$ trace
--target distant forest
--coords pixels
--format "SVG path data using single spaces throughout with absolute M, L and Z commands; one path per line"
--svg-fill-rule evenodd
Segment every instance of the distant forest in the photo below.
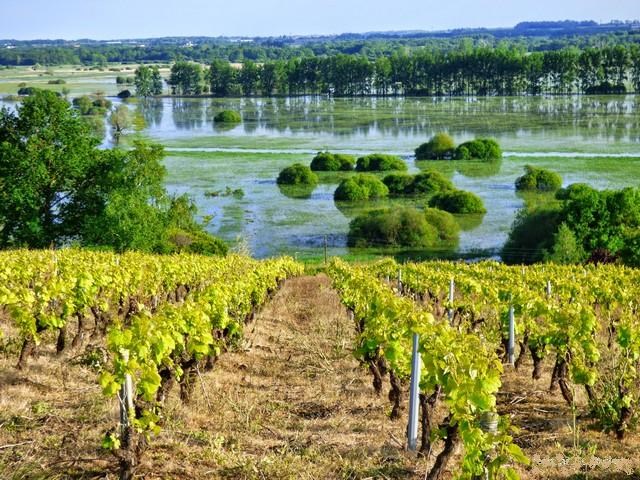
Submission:
M 104 65 L 108 63 L 170 63 L 180 60 L 208 63 L 216 59 L 239 63 L 249 60 L 259 62 L 307 57 L 325 57 L 339 54 L 358 55 L 373 61 L 379 57 L 426 48 L 440 52 L 459 50 L 461 46 L 494 47 L 501 45 L 530 52 L 557 50 L 568 47 L 585 48 L 632 44 L 640 44 L 640 21 L 622 21 L 601 24 L 591 21 L 523 22 L 512 28 L 492 29 L 461 29 L 437 32 L 375 32 L 358 34 L 348 33 L 330 36 L 236 37 L 173 37 L 111 41 L 88 40 L 0 40 L 0 65 L 25 66 L 38 64 L 46 66 L 64 65 Z
M 0 49 L 0 65 L 45 65 L 78 64 L 105 66 L 109 63 L 151 63 L 172 65 L 170 77 L 166 80 L 173 95 L 231 96 L 328 94 L 338 96 L 393 95 L 459 96 L 565 94 L 577 93 L 594 94 L 622 93 L 640 90 L 640 22 L 614 22 L 606 24 L 567 21 L 563 22 L 524 22 L 511 29 L 477 30 L 460 30 L 445 32 L 397 32 L 343 35 L 328 37 L 293 37 L 242 39 L 194 37 L 106 42 L 85 40 L 76 42 L 56 41 L 4 42 L 5 47 Z

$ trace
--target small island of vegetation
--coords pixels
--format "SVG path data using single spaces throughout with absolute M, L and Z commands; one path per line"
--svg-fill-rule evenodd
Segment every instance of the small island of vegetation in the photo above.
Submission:
M 440 210 L 430 209 L 423 211 L 408 207 L 403 207 L 398 209 L 381 209 L 373 210 L 357 217 L 350 222 L 347 244 L 352 247 L 397 247 L 432 248 L 453 247 L 458 243 L 459 226 L 451 214 Z
M 454 139 L 446 133 L 437 133 L 427 142 L 422 144 L 415 150 L 416 160 L 470 160 L 493 161 L 502 159 L 502 151 L 497 141 L 489 138 L 478 138 L 462 143 L 456 147 Z
M 215 115 L 214 120 L 215 123 L 240 123 L 242 120 L 240 113 L 230 110 L 224 110 Z
M 338 186 L 334 193 L 334 200 L 339 201 L 347 201 L 351 202 L 372 200 L 387 197 L 389 194 L 389 190 L 385 184 L 377 177 L 371 174 L 358 174 L 350 178 L 343 180 Z
M 391 171 L 395 170 L 402 171 L 407 171 L 407 166 L 403 160 L 398 156 L 378 153 L 374 153 L 357 159 L 355 170 L 360 172 L 369 171 Z
M 323 152 L 319 152 L 313 159 L 310 166 L 311 170 L 316 171 L 350 171 L 354 169 L 355 161 L 354 156 L 343 154 L 336 154 L 327 151 Z

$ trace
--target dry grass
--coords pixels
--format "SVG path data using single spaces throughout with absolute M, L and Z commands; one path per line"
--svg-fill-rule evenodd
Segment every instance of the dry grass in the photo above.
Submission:
M 366 479 L 422 479 L 430 463 L 403 451 L 406 411 L 398 422 L 389 420 L 390 402 L 374 394 L 369 374 L 353 357 L 354 330 L 326 276 L 291 279 L 247 328 L 244 342 L 235 351 L 223 355 L 213 371 L 202 375 L 191 406 L 181 404 L 174 390 L 167 403 L 163 433 L 154 438 L 138 474 L 147 479 Z M 101 436 L 117 424 L 116 402 L 105 402 L 95 381 L 95 373 L 73 361 L 80 351 L 56 359 L 51 347 L 45 347 L 24 373 L 14 370 L 18 346 L 4 343 L 0 352 L 0 479 L 116 478 L 114 457 L 99 448 Z M 540 381 L 530 380 L 530 365 L 525 364 L 519 372 L 507 369 L 499 399 L 501 413 L 507 413 L 521 430 L 515 438 L 529 456 L 551 457 L 562 455 L 638 458 L 640 450 L 633 438 L 621 445 L 611 437 L 594 430 L 590 421 L 579 417 L 574 430 L 572 413 L 559 394 L 548 394 L 550 365 Z M 523 478 L 634 478 L 612 474 L 573 476 L 576 472 L 548 469 L 536 476 L 523 469 Z M 579 397 L 580 411 L 584 411 L 584 399 Z

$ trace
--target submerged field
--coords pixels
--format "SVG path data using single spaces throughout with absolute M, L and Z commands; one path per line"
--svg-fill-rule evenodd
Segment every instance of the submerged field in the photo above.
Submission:
M 340 180 L 350 174 L 321 174 L 320 183 L 306 198 L 293 198 L 280 190 L 274 181 L 281 169 L 295 162 L 308 164 L 317 150 L 359 154 L 377 152 L 401 154 L 413 173 L 432 167 L 444 173 L 460 188 L 480 195 L 489 211 L 482 217 L 459 217 L 463 232 L 457 250 L 436 252 L 411 252 L 411 256 L 492 256 L 498 254 L 523 199 L 514 191 L 514 182 L 528 163 L 560 172 L 566 185 L 581 181 L 599 188 L 635 187 L 640 174 L 640 98 L 634 95 L 589 97 L 585 96 L 518 98 L 372 98 L 334 99 L 325 97 L 216 99 L 161 98 L 127 103 L 145 118 L 146 128 L 141 134 L 166 146 L 168 155 L 164 163 L 168 169 L 167 186 L 172 193 L 187 193 L 196 200 L 201 217 L 210 220 L 208 229 L 231 243 L 240 243 L 258 257 L 287 253 L 305 257 L 321 257 L 326 239 L 330 255 L 367 255 L 378 252 L 347 249 L 346 238 L 349 221 L 362 210 L 390 205 L 386 202 L 355 206 L 336 205 L 332 194 Z M 413 150 L 437 131 L 448 131 L 459 143 L 480 136 L 496 137 L 506 154 L 500 163 L 487 165 L 475 162 L 414 162 Z M 115 72 L 86 72 L 69 70 L 59 72 L 74 96 L 99 90 L 116 93 Z M 14 89 L 21 80 L 34 85 L 58 76 L 13 69 L 0 74 L 0 92 L 15 93 Z M 238 110 L 242 116 L 242 124 L 228 128 L 215 127 L 212 116 L 224 109 Z M 242 189 L 242 195 L 225 195 L 226 189 Z M 420 204 L 419 199 L 390 202 L 396 204 Z

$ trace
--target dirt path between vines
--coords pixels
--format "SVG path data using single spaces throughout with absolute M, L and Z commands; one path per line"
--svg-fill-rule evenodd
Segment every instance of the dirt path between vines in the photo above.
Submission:
M 424 478 L 424 467 L 403 451 L 405 422 L 389 420 L 390 405 L 386 398 L 375 396 L 369 373 L 353 357 L 354 327 L 326 276 L 290 279 L 246 330 L 242 349 L 221 357 L 214 371 L 203 378 L 206 397 L 201 387 L 191 408 L 177 405 L 172 415 L 172 425 L 180 425 L 185 437 L 170 432 L 165 442 L 155 441 L 146 466 L 147 472 L 160 478 L 189 476 L 193 478 L 320 479 L 337 478 Z M 172 460 L 163 452 L 172 452 Z

